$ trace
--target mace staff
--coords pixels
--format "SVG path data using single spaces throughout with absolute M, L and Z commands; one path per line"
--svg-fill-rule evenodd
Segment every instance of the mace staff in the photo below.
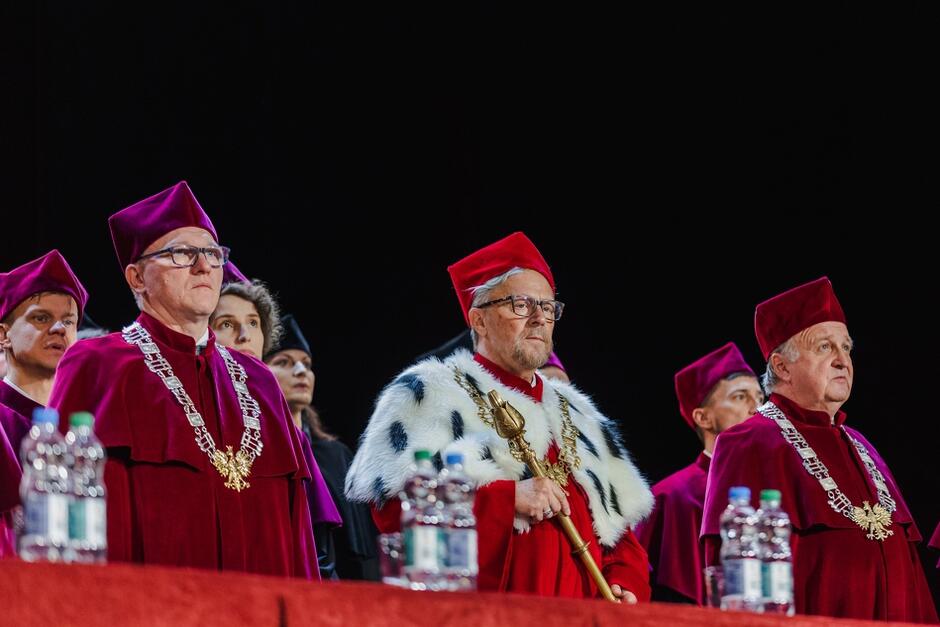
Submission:
M 487 395 L 490 403 L 496 431 L 499 436 L 507 440 L 514 457 L 524 462 L 535 477 L 546 477 L 542 466 L 525 437 L 525 420 L 521 413 L 503 400 L 496 390 L 491 390 Z M 604 598 L 613 602 L 621 602 L 615 596 L 588 549 L 589 543 L 584 541 L 568 515 L 558 512 L 558 519 L 573 548 L 573 554 L 579 557 Z

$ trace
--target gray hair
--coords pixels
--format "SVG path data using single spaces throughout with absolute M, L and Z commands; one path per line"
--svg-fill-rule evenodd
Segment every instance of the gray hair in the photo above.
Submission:
M 504 273 L 490 279 L 483 284 L 467 289 L 473 293 L 471 308 L 476 307 L 490 300 L 492 292 L 509 278 L 525 271 L 519 267 L 514 267 Z M 476 332 L 471 329 L 471 336 L 474 349 L 476 349 L 478 340 Z
M 774 354 L 780 354 L 788 363 L 794 363 L 799 357 L 799 351 L 792 337 L 771 352 L 766 365 L 766 370 L 761 379 L 761 383 L 766 395 L 770 395 L 778 385 L 780 381 L 772 366 L 772 358 Z

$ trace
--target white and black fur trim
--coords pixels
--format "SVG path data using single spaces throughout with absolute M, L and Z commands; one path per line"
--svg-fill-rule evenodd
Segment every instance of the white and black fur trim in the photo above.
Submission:
M 627 528 L 647 517 L 653 506 L 653 495 L 623 446 L 615 423 L 601 414 L 588 397 L 573 386 L 543 377 L 544 389 L 542 403 L 537 403 L 529 396 L 505 386 L 476 362 L 468 351 L 460 350 L 443 361 L 432 357 L 404 370 L 380 395 L 347 476 L 346 495 L 352 501 L 380 503 L 396 495 L 403 487 L 415 450 L 427 449 L 435 456 L 437 464 L 449 452 L 462 452 L 466 473 L 480 486 L 499 479 L 519 480 L 529 476 L 524 464 L 511 457 L 507 442 L 479 418 L 476 404 L 454 378 L 453 367 L 470 376 L 483 394 L 496 388 L 505 400 L 522 413 L 526 420 L 526 437 L 538 457 L 544 457 L 552 441 L 561 442 L 562 417 L 559 393 L 569 400 L 571 420 L 580 433 L 577 446 L 582 465 L 571 474 L 587 494 L 597 537 L 602 545 L 614 547 Z M 517 517 L 514 527 L 521 532 L 529 529 L 529 520 Z

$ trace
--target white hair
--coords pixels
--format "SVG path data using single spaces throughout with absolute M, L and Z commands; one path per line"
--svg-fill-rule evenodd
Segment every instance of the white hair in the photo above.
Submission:
M 512 276 L 522 273 L 524 270 L 519 267 L 514 267 L 509 270 L 497 276 L 490 279 L 483 284 L 467 289 L 473 293 L 471 308 L 476 307 L 488 301 L 493 291 Z M 476 349 L 478 340 L 476 332 L 471 329 L 471 336 L 474 349 Z
M 775 389 L 780 382 L 778 377 L 772 366 L 772 358 L 774 354 L 780 354 L 787 362 L 792 363 L 796 362 L 799 357 L 799 351 L 792 337 L 771 352 L 768 358 L 766 369 L 761 379 L 761 383 L 766 395 L 770 395 Z

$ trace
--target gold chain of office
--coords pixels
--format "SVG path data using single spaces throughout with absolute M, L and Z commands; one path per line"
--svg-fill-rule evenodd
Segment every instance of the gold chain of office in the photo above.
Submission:
M 577 440 L 580 433 L 572 422 L 569 410 L 569 400 L 558 392 L 560 410 L 562 415 L 561 441 L 557 462 L 551 463 L 546 456 L 539 463 L 546 477 L 550 478 L 557 484 L 563 487 L 568 485 L 568 476 L 576 469 L 580 468 L 581 461 L 577 451 Z M 480 420 L 491 427 L 496 428 L 492 415 L 492 410 L 480 391 L 468 378 L 466 374 L 460 371 L 457 367 L 453 367 L 454 379 L 461 388 L 465 390 L 477 406 L 477 412 Z M 516 460 L 525 463 L 523 452 L 510 445 L 510 452 Z

